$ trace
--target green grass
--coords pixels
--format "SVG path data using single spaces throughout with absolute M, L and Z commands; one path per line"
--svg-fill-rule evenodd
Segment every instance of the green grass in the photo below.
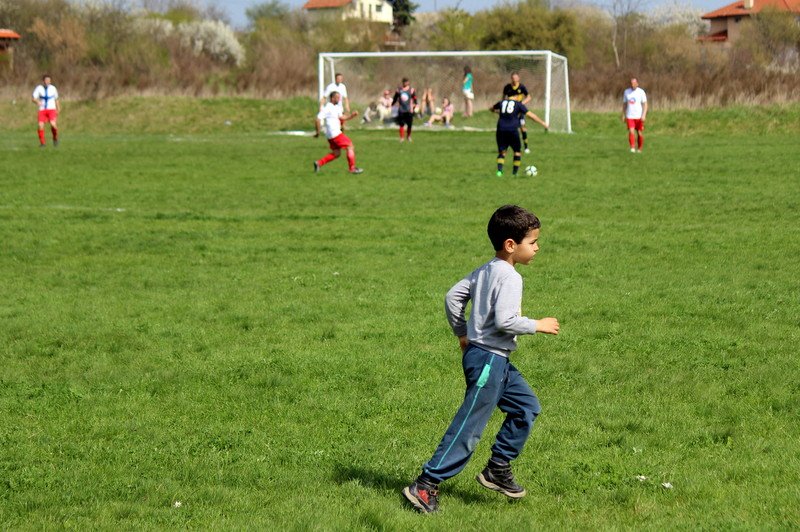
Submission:
M 775 529 L 800 527 L 800 374 L 797 357 L 800 340 L 800 168 L 797 127 L 789 118 L 770 130 L 742 131 L 737 121 L 709 136 L 656 124 L 709 124 L 739 114 L 739 110 L 653 114 L 645 154 L 631 155 L 615 115 L 580 115 L 575 135 L 531 135 L 538 178 L 493 178 L 493 133 L 418 133 L 414 145 L 397 145 L 395 131 L 352 131 L 364 175 L 350 176 L 340 160 L 313 176 L 310 161 L 326 152 L 323 140 L 268 135 L 253 128 L 216 130 L 202 112 L 164 129 L 105 128 L 106 115 L 72 125 L 64 114 L 62 147 L 37 150 L 34 133 L 21 129 L 0 133 L 3 185 L 0 189 L 0 347 L 0 529 L 82 528 L 509 529 L 637 528 Z M 513 360 L 537 391 L 544 410 L 514 471 L 530 494 L 514 505 L 478 486 L 473 477 L 483 466 L 501 417 L 495 415 L 466 471 L 442 486 L 441 514 L 420 517 L 402 504 L 399 491 L 428 459 L 463 395 L 460 358 L 443 316 L 443 295 L 452 284 L 492 255 L 484 227 L 493 209 L 510 201 L 531 208 L 543 221 L 540 253 L 530 267 L 519 267 L 525 281 L 524 314 L 559 317 L 563 334 L 522 338 Z M 275 120 L 291 129 L 308 119 L 282 113 Z M 152 123 L 138 114 L 124 124 Z

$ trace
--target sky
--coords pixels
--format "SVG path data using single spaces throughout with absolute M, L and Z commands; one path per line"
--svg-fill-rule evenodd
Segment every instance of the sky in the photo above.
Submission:
M 495 4 L 499 4 L 503 0 L 415 0 L 420 6 L 417 11 L 424 12 L 437 11 L 445 8 L 456 7 L 472 12 L 488 8 Z M 247 22 L 244 11 L 250 6 L 264 3 L 264 0 L 210 0 L 211 3 L 226 12 L 229 16 L 234 26 L 243 28 Z M 704 12 L 710 11 L 731 3 L 734 0 L 678 0 L 677 3 L 684 5 L 689 5 Z M 654 8 L 664 4 L 675 4 L 677 0 L 650 0 L 643 3 L 650 8 Z M 292 8 L 300 8 L 306 0 L 282 0 Z M 602 5 L 603 1 L 596 1 L 597 5 Z M 604 3 L 609 4 L 608 0 Z

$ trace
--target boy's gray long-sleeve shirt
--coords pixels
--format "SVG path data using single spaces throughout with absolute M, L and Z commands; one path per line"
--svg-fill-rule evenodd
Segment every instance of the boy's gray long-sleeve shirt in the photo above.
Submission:
M 516 348 L 516 336 L 520 334 L 534 334 L 536 330 L 536 321 L 520 315 L 521 309 L 523 282 L 522 277 L 510 263 L 498 258 L 494 258 L 474 271 L 451 288 L 445 298 L 445 308 L 448 321 L 456 336 L 467 336 L 470 342 L 491 352 L 508 357 Z M 471 299 L 472 305 L 469 320 L 465 320 L 466 306 Z

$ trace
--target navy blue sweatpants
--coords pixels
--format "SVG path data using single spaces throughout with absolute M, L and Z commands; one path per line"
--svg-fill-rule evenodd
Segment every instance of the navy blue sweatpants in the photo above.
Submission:
M 492 456 L 509 462 L 519 455 L 530 433 L 535 419 L 541 410 L 538 398 L 517 369 L 509 362 L 508 358 L 495 354 L 470 344 L 463 356 L 463 366 L 466 382 L 466 391 L 464 400 L 431 459 L 423 467 L 423 473 L 438 483 L 458 474 L 468 462 L 496 406 L 507 415 L 492 447 Z

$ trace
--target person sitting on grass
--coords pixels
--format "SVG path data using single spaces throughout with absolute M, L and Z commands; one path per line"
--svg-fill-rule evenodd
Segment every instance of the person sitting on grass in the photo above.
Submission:
M 386 123 L 392 119 L 392 96 L 390 90 L 384 90 L 381 96 L 375 104 L 368 106 L 364 113 L 363 122 L 367 123 L 371 122 L 373 116 L 377 115 L 379 119 L 382 123 Z
M 516 264 L 528 265 L 539 250 L 540 221 L 534 214 L 516 205 L 506 205 L 496 210 L 489 221 L 487 231 L 496 256 L 450 288 L 445 298 L 445 310 L 449 324 L 458 340 L 462 353 L 462 363 L 467 386 L 463 401 L 430 460 L 423 466 L 421 475 L 401 492 L 416 510 L 424 513 L 437 512 L 439 484 L 459 473 L 470 459 L 495 408 L 499 408 L 506 416 L 491 450 L 492 454 L 487 466 L 476 478 L 481 485 L 516 500 L 526 495 L 526 490 L 515 482 L 510 463 L 519 456 L 541 409 L 538 398 L 518 370 L 510 362 L 510 355 L 517 348 L 517 335 L 540 333 L 558 335 L 560 328 L 558 319 L 550 317 L 535 320 L 521 316 L 523 278 L 515 269 Z M 464 317 L 471 301 L 469 320 Z
M 426 126 L 430 126 L 438 121 L 442 121 L 446 127 L 451 127 L 451 123 L 454 112 L 454 106 L 447 97 L 443 97 L 442 108 L 436 110 L 437 112 L 431 116 L 429 120 L 425 124 Z

